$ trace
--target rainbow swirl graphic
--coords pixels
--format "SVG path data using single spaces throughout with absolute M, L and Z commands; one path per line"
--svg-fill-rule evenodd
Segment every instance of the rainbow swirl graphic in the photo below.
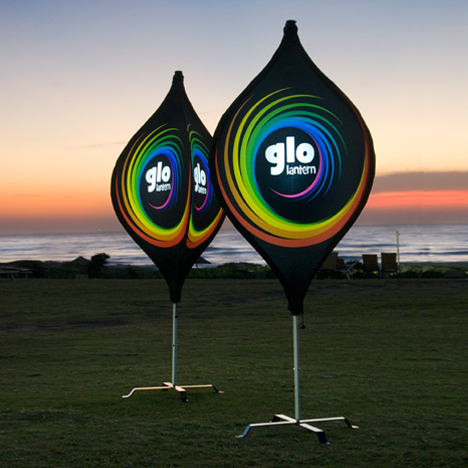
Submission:
M 161 247 L 170 247 L 179 243 L 185 234 L 189 216 L 190 200 L 188 196 L 183 212 L 183 216 L 178 219 L 174 225 L 168 227 L 157 224 L 151 215 L 151 210 L 167 211 L 179 202 L 179 195 L 181 187 L 182 162 L 182 139 L 176 134 L 180 131 L 175 128 L 167 128 L 163 125 L 148 134 L 144 133 L 136 140 L 126 153 L 122 165 L 122 169 L 115 179 L 117 199 L 121 214 L 129 227 L 140 237 L 153 245 Z M 165 201 L 159 205 L 148 203 L 143 203 L 141 195 L 141 185 L 145 183 L 144 173 L 150 163 L 156 156 L 164 156 L 169 162 L 172 177 L 170 190 Z
M 285 193 L 269 188 L 279 197 L 295 203 L 302 203 L 305 211 L 310 210 L 308 203 L 315 199 L 326 200 L 327 195 L 331 199 L 329 192 L 333 184 L 342 177 L 342 159 L 347 156 L 347 147 L 344 139 L 339 130 L 340 119 L 326 108 L 326 104 L 320 97 L 304 94 L 290 94 L 287 88 L 273 92 L 253 103 L 253 95 L 243 103 L 232 119 L 225 127 L 222 144 L 218 142 L 216 160 L 216 171 L 224 199 L 238 222 L 253 235 L 267 243 L 287 247 L 302 247 L 318 244 L 330 238 L 339 232 L 360 206 L 365 193 L 366 182 L 369 175 L 370 165 L 368 146 L 361 176 L 349 197 L 337 210 L 320 219 L 311 221 L 293 219 L 287 209 L 280 210 L 267 201 L 268 195 L 261 189 L 256 170 L 256 163 L 261 145 L 272 133 L 282 129 L 294 129 L 305 134 L 313 142 L 316 149 L 318 171 L 307 186 L 293 193 Z M 365 124 L 360 122 L 362 130 Z
M 197 229 L 195 219 L 197 216 L 207 212 L 212 208 L 214 195 L 208 163 L 209 150 L 200 134 L 195 131 L 191 131 L 189 124 L 188 132 L 191 149 L 191 156 L 192 168 L 194 179 L 196 179 L 195 174 L 196 169 L 204 171 L 206 195 L 200 196 L 201 200 L 199 203 L 196 194 L 192 193 L 192 214 L 190 219 L 187 243 L 188 247 L 193 249 L 201 244 L 210 237 L 218 225 L 223 213 L 221 209 L 219 208 L 212 221 L 208 226 Z M 199 181 L 195 180 L 192 183 L 192 191 L 195 191 Z M 197 177 L 201 177 L 198 172 Z

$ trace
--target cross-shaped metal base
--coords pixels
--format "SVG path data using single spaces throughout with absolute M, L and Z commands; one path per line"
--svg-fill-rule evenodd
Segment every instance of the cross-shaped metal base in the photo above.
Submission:
M 309 424 L 310 423 L 333 421 L 343 421 L 347 424 L 349 428 L 356 429 L 359 427 L 351 424 L 346 417 L 341 417 L 323 418 L 302 420 L 296 421 L 298 420 L 282 414 L 275 414 L 271 422 L 263 423 L 257 423 L 249 424 L 241 435 L 235 436 L 238 438 L 243 438 L 247 436 L 251 428 L 256 427 L 283 426 L 281 425 L 297 425 L 305 429 L 316 433 L 321 444 L 329 444 L 326 438 L 325 432 L 323 430 Z
M 122 396 L 122 398 L 128 398 L 132 396 L 134 392 L 138 391 L 157 390 L 167 391 L 168 390 L 174 390 L 180 393 L 181 398 L 183 402 L 187 402 L 188 400 L 186 393 L 186 389 L 203 388 L 211 388 L 218 393 L 224 393 L 218 390 L 215 386 L 211 384 L 197 385 L 175 385 L 170 382 L 164 382 L 163 386 L 151 387 L 136 387 L 127 395 Z

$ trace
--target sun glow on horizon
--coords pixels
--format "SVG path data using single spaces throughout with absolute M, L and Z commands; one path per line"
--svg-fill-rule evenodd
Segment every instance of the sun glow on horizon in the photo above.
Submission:
M 0 207 L 0 219 L 14 219 L 31 218 L 35 219 L 57 217 L 72 217 L 77 218 L 92 217 L 102 215 L 108 215 L 112 209 L 110 195 L 106 197 L 99 193 L 94 193 L 70 195 L 61 196 L 51 192 L 50 193 L 34 194 L 13 195 L 8 198 L 7 202 Z
M 57 196 L 53 191 L 37 194 L 12 194 L 7 196 L 0 208 L 0 219 L 4 225 L 10 220 L 26 219 L 35 220 L 56 218 L 79 219 L 86 219 L 100 217 L 106 218 L 115 216 L 110 197 L 105 190 L 96 191 L 84 194 Z M 416 190 L 412 191 L 394 191 L 371 193 L 365 209 L 369 212 L 392 212 L 412 210 L 427 210 L 441 213 L 445 210 L 468 210 L 468 190 L 447 190 L 431 191 Z

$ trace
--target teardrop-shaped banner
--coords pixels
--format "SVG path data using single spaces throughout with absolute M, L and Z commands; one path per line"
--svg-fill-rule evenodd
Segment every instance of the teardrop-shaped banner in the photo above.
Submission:
M 287 297 L 289 309 L 294 316 L 302 313 L 304 298 L 311 280 L 324 260 L 355 221 L 366 203 L 371 188 L 375 170 L 375 159 L 371 135 L 357 109 L 338 87 L 321 72 L 308 56 L 299 41 L 295 21 L 288 21 L 284 29 L 284 37 L 278 49 L 268 64 L 232 104 L 220 120 L 214 136 L 214 156 L 212 170 L 215 175 L 215 190 L 232 223 L 263 257 L 281 281 Z
M 174 76 L 172 86 L 167 96 L 159 108 L 132 138 L 118 159 L 112 176 L 111 195 L 114 209 L 121 223 L 130 235 L 161 271 L 169 286 L 171 302 L 180 302 L 182 286 L 190 269 L 215 236 L 223 221 L 224 213 L 214 194 L 209 167 L 209 153 L 212 143 L 212 138 L 192 107 L 184 88 L 182 72 L 178 71 Z

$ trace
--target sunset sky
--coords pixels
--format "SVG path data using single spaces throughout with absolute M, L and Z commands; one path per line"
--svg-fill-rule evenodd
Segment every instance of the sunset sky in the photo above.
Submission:
M 0 0 L 0 234 L 12 233 L 109 231 L 121 229 L 110 203 L 110 178 L 115 162 L 129 139 L 159 106 L 169 90 L 175 70 L 183 70 L 188 97 L 211 133 L 225 110 L 267 63 L 281 41 L 285 20 L 296 19 L 301 43 L 317 66 L 348 95 L 361 112 L 373 136 L 377 160 L 377 174 L 371 198 L 359 222 L 369 224 L 430 223 L 468 223 L 468 2 L 464 0 L 232 0 L 76 0 Z

